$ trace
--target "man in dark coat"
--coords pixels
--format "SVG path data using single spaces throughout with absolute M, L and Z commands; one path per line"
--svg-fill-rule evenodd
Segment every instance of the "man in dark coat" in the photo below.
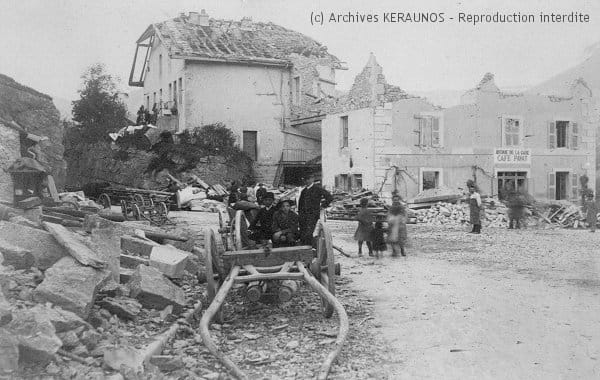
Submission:
M 268 193 L 266 188 L 265 188 L 263 183 L 259 183 L 258 185 L 258 189 L 256 191 L 256 200 L 259 205 L 261 205 L 267 194 Z
M 303 245 L 313 245 L 313 239 L 312 235 L 316 225 L 320 217 L 320 211 L 321 209 L 329 206 L 333 199 L 332 195 L 320 186 L 314 183 L 315 179 L 314 175 L 310 175 L 305 178 L 305 183 L 306 187 L 301 192 L 298 203 L 298 208 L 300 223 L 300 240 Z
M 276 247 L 284 245 L 295 245 L 298 235 L 298 229 L 299 221 L 298 216 L 295 212 L 291 211 L 291 202 L 288 200 L 282 200 L 280 206 L 280 210 L 274 213 L 272 227 L 273 235 L 272 237 L 273 247 Z
M 273 206 L 274 198 L 274 194 L 268 191 L 263 200 L 264 207 L 259 210 L 255 218 L 249 228 L 253 232 L 250 238 L 256 241 L 265 241 L 271 239 L 273 232 L 272 228 L 273 226 L 273 217 L 276 209 Z

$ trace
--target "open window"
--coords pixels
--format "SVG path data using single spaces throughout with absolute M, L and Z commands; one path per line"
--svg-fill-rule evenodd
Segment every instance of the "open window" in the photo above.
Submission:
M 564 170 L 557 170 L 559 171 L 552 172 L 548 174 L 548 199 L 553 200 L 578 199 L 579 195 L 579 174 Z
M 578 123 L 566 120 L 557 120 L 549 123 L 548 136 L 548 145 L 549 149 L 562 148 L 579 149 L 579 142 L 580 136 Z
M 436 169 L 424 168 L 420 170 L 421 176 L 420 181 L 421 185 L 420 191 L 438 188 L 441 186 L 442 173 L 441 169 Z

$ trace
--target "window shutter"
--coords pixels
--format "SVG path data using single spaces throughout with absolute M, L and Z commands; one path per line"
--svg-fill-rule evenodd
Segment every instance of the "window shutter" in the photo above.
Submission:
M 556 178 L 555 173 L 552 172 L 548 174 L 548 200 L 555 200 L 556 198 L 556 186 L 555 182 Z
M 548 148 L 551 149 L 555 149 L 556 147 L 556 124 L 555 122 L 551 122 L 549 123 L 548 132 Z
M 419 116 L 415 116 L 415 117 L 417 121 L 417 126 L 415 130 L 414 129 L 415 139 L 415 146 L 419 146 L 419 148 L 422 144 L 422 121 L 423 119 Z
M 336 188 L 338 188 L 340 183 L 340 176 L 338 175 L 336 175 L 334 179 L 335 187 Z
M 433 118 L 432 119 L 432 146 L 437 147 L 441 146 L 440 145 L 440 133 L 439 118 L 435 117 Z
M 579 196 L 579 188 L 578 190 L 579 181 L 578 174 L 574 173 L 572 175 L 571 189 L 572 191 L 572 199 L 577 200 Z
M 571 149 L 579 149 L 579 128 L 578 123 L 572 121 L 571 126 Z
M 339 129 L 339 147 L 340 149 L 344 147 L 343 144 L 344 140 L 343 134 L 344 136 L 344 132 L 343 123 L 341 119 L 340 118 Z

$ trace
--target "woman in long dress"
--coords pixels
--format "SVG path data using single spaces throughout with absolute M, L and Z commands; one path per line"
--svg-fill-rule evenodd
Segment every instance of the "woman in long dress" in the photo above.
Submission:
M 470 217 L 470 221 L 473 226 L 471 233 L 480 234 L 481 232 L 481 218 L 482 204 L 481 197 L 477 190 L 475 186 L 470 186 L 469 189 L 470 194 L 469 199 Z

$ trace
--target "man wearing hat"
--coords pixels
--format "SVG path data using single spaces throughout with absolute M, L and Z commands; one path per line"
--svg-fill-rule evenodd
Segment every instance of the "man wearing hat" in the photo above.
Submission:
M 265 197 L 267 193 L 267 189 L 265 188 L 263 183 L 260 183 L 259 182 L 258 187 L 255 191 L 256 196 L 256 200 L 259 205 L 261 205 L 263 200 Z
M 273 207 L 274 195 L 272 192 L 267 192 L 262 200 L 264 207 L 261 208 L 248 228 L 252 231 L 250 238 L 257 242 L 261 241 L 263 242 L 271 239 L 273 233 L 272 229 L 273 223 L 273 216 L 275 212 L 275 208 Z
M 313 245 L 313 240 L 312 235 L 320 216 L 320 210 L 329 206 L 333 199 L 332 195 L 315 182 L 315 178 L 314 174 L 309 174 L 305 179 L 305 187 L 300 194 L 298 202 L 298 207 L 300 226 L 300 240 L 303 245 Z
M 273 216 L 273 224 L 272 228 L 273 234 L 272 239 L 273 247 L 284 246 L 294 246 L 298 237 L 298 233 L 299 219 L 297 214 L 291 210 L 291 201 L 287 199 L 280 201 L 280 209 Z

